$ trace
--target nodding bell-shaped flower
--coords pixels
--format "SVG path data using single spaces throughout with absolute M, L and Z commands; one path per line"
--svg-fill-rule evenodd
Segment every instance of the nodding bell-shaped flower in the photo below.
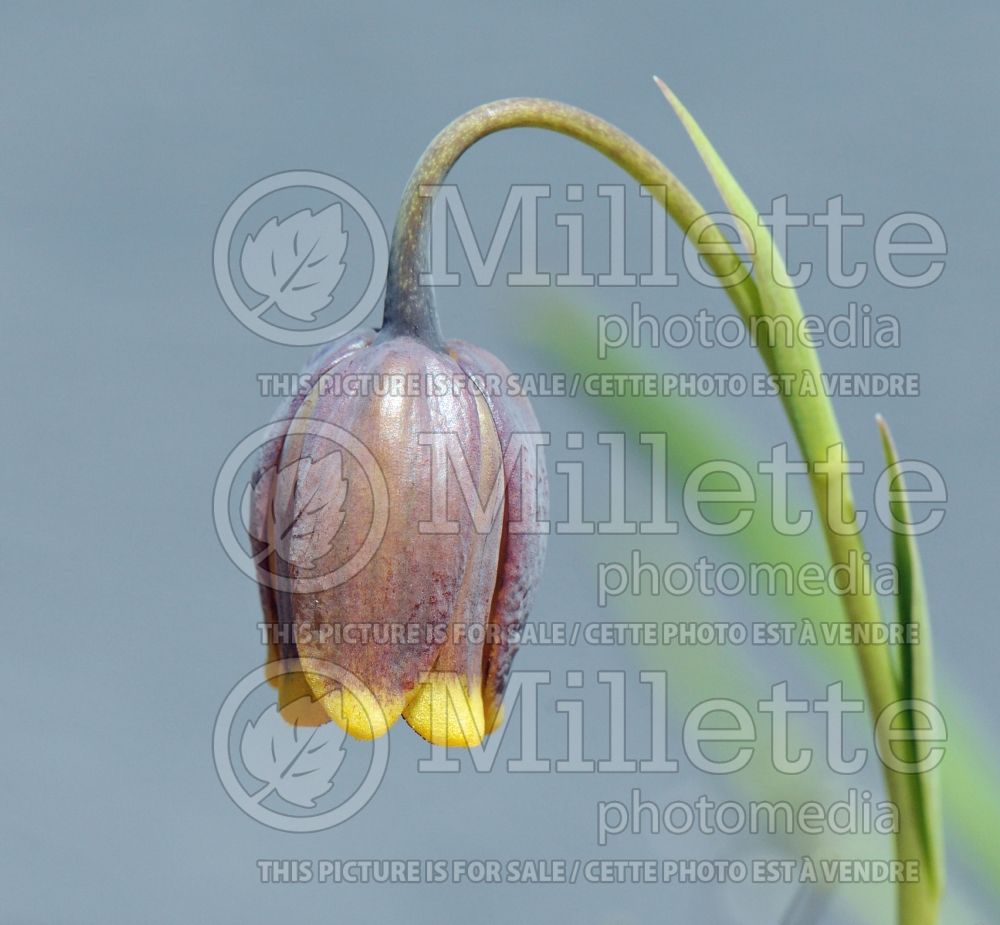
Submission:
M 441 336 L 428 270 L 432 196 L 464 149 L 494 128 L 486 107 L 458 120 L 435 139 L 419 161 L 403 195 L 389 258 L 382 329 L 351 333 L 320 350 L 307 367 L 303 387 L 278 414 L 251 481 L 250 531 L 265 618 L 273 632 L 268 662 L 283 716 L 294 723 L 317 724 L 332 720 L 360 739 L 381 736 L 401 715 L 421 735 L 435 744 L 476 745 L 502 721 L 501 702 L 544 558 L 548 491 L 538 423 L 527 399 L 505 389 L 512 379 L 506 367 L 487 351 Z
M 251 480 L 250 530 L 265 618 L 271 631 L 269 659 L 282 713 L 289 721 L 313 725 L 333 720 L 359 739 L 381 736 L 401 715 L 423 737 L 435 744 L 476 745 L 501 722 L 501 700 L 544 557 L 547 484 L 538 423 L 527 399 L 501 392 L 511 374 L 494 355 L 460 341 L 441 342 L 403 323 L 387 324 L 381 331 L 355 331 L 320 350 L 304 370 L 303 387 L 278 413 Z

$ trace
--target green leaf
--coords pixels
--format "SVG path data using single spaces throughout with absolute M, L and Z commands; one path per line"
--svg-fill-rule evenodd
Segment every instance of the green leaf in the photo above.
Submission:
M 801 386 L 822 382 L 819 358 L 812 344 L 803 339 L 801 323 L 803 315 L 797 293 L 790 280 L 783 260 L 752 202 L 737 182 L 698 124 L 676 96 L 659 78 L 654 77 L 655 82 L 676 113 L 696 148 L 732 215 L 742 223 L 737 229 L 752 262 L 760 304 L 761 327 L 758 333 L 758 347 L 770 369 L 791 376 L 790 393 L 781 396 L 791 423 L 803 449 L 825 448 L 843 442 L 828 398 L 823 394 L 810 394 Z M 768 322 L 775 333 L 770 343 L 764 335 Z M 823 498 L 816 496 L 824 517 Z
M 782 260 L 758 213 L 689 112 L 660 80 L 657 84 L 683 124 L 731 212 L 742 226 L 738 228 L 752 260 L 762 316 L 792 328 L 792 336 L 784 340 L 776 338 L 763 353 L 769 366 L 790 380 L 791 390 L 782 392 L 782 401 L 810 470 L 815 500 L 834 565 L 849 564 L 852 555 L 864 561 L 864 545 L 858 531 L 846 535 L 832 528 L 831 510 L 846 513 L 847 523 L 853 520 L 854 506 L 846 470 L 846 450 L 831 402 L 822 389 L 804 391 L 802 387 L 822 382 L 819 356 L 802 327 L 802 310 Z M 930 868 L 934 868 L 934 857 L 923 852 L 935 840 L 922 810 L 923 790 L 907 775 L 885 768 L 885 777 L 890 796 L 898 805 L 902 822 L 896 849 L 903 858 L 919 851 Z M 883 647 L 860 645 L 855 649 L 864 677 L 869 706 L 876 717 L 899 698 L 898 680 L 888 651 Z M 900 884 L 900 921 L 907 922 L 916 909 L 924 909 L 928 922 L 936 919 L 937 882 L 931 873 L 926 882 Z M 860 592 L 844 594 L 843 603 L 847 619 L 858 625 L 880 625 L 883 621 L 874 595 Z M 821 475 L 817 463 L 828 458 L 831 450 L 844 462 Z M 862 582 L 869 577 L 864 563 L 859 568 Z M 878 733 L 885 740 L 889 734 L 883 730 Z
M 906 628 L 905 641 L 901 647 L 900 690 L 902 699 L 933 703 L 932 662 L 929 617 L 920 558 L 915 538 L 910 532 L 900 528 L 893 533 L 893 549 L 895 562 L 899 575 L 899 592 L 897 600 L 897 620 Z M 911 775 L 916 803 L 920 810 L 920 819 L 928 873 L 940 893 L 944 878 L 942 852 L 940 791 L 939 774 L 935 771 Z M 889 481 L 889 505 L 892 518 L 898 525 L 911 523 L 902 472 Z M 877 421 L 881 434 L 885 458 L 890 471 L 899 465 L 899 457 L 886 421 L 879 415 Z M 917 743 L 912 743 L 911 761 L 918 761 Z

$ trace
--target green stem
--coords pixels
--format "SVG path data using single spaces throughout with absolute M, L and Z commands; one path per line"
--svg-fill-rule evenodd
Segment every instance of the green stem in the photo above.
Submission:
M 405 191 L 393 235 L 386 292 L 384 330 L 387 336 L 406 334 L 441 344 L 432 286 L 420 283 L 429 270 L 429 245 L 433 188 L 440 186 L 459 157 L 478 140 L 503 129 L 524 127 L 545 129 L 577 139 L 600 152 L 644 186 L 685 232 L 708 212 L 664 164 L 625 132 L 586 111 L 546 99 L 507 99 L 477 107 L 451 123 L 433 140 L 416 166 Z M 842 594 L 847 619 L 859 625 L 882 622 L 876 598 L 859 590 L 870 585 L 863 541 L 857 529 L 839 533 L 832 527 L 831 512 L 838 512 L 846 523 L 853 521 L 854 507 L 845 462 L 837 461 L 821 474 L 815 464 L 826 462 L 829 449 L 843 447 L 843 439 L 829 400 L 822 394 L 804 396 L 792 390 L 782 394 L 782 401 L 805 460 L 810 464 L 810 479 L 833 563 L 857 563 L 855 590 Z M 796 323 L 802 316 L 796 298 L 789 305 L 772 298 L 764 299 L 752 276 L 737 273 L 743 262 L 714 223 L 690 239 L 707 266 L 721 279 L 737 278 L 724 288 L 745 322 L 784 315 Z M 912 777 L 883 766 L 888 794 L 900 811 L 900 830 L 896 837 L 896 858 L 927 861 L 920 831 L 921 808 Z M 873 720 L 899 699 L 898 684 L 887 646 L 859 645 L 856 650 Z M 792 344 L 759 342 L 763 358 L 770 372 L 789 375 L 796 384 L 806 375 L 821 383 L 821 368 L 816 350 L 796 337 Z M 899 885 L 899 922 L 903 925 L 932 925 L 936 922 L 940 886 L 922 872 L 919 882 Z M 884 753 L 891 747 L 886 728 L 879 744 Z
M 545 129 L 577 139 L 599 151 L 645 186 L 684 230 L 707 212 L 684 186 L 650 151 L 617 127 L 581 109 L 546 99 L 515 98 L 482 105 L 457 118 L 435 137 L 418 162 L 405 189 L 393 233 L 383 323 L 390 331 L 440 340 L 432 285 L 421 285 L 421 277 L 430 273 L 429 255 L 431 208 L 435 187 L 441 185 L 460 156 L 478 140 L 508 128 L 529 127 Z M 704 232 L 705 262 L 722 279 L 732 274 L 741 264 L 722 233 L 713 225 Z M 755 292 L 747 280 L 742 280 L 728 291 L 744 320 L 758 312 Z

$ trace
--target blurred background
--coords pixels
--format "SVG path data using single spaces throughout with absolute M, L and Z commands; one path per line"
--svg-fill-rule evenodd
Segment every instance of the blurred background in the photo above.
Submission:
M 261 394 L 259 375 L 297 372 L 309 352 L 255 336 L 226 311 L 212 275 L 212 240 L 223 213 L 240 192 L 264 176 L 295 168 L 329 172 L 358 188 L 390 228 L 403 186 L 424 145 L 450 120 L 473 105 L 510 95 L 550 96 L 611 119 L 652 149 L 711 208 L 722 207 L 695 152 L 650 78 L 659 73 L 687 104 L 758 208 L 785 194 L 793 211 L 820 212 L 831 196 L 872 218 L 846 238 L 845 261 L 871 260 L 876 227 L 899 211 L 931 214 L 948 234 L 947 270 L 932 287 L 902 291 L 871 273 L 858 289 L 836 289 L 818 271 L 800 293 L 806 312 L 830 318 L 856 300 L 900 320 L 899 348 L 822 351 L 829 371 L 919 373 L 920 397 L 835 400 L 851 453 L 867 463 L 855 494 L 869 511 L 881 462 L 874 413 L 887 415 L 903 455 L 929 461 L 945 475 L 949 493 L 945 523 L 922 541 L 944 714 L 952 743 L 945 764 L 949 886 L 944 922 L 977 923 L 996 907 L 996 664 L 998 633 L 989 585 L 996 563 L 996 301 L 991 288 L 997 159 L 998 11 L 993 5 L 722 3 L 510 4 L 487 9 L 464 4 L 4 3 L 0 6 L 0 248 L 4 453 L 2 568 L 6 637 L 0 656 L 7 688 L 0 768 L 0 922 L 18 923 L 314 920 L 513 921 L 778 923 L 796 894 L 792 884 L 262 884 L 258 860 L 337 858 L 755 858 L 828 854 L 889 856 L 888 839 L 819 846 L 753 836 L 627 834 L 597 845 L 598 803 L 643 799 L 841 798 L 849 787 L 882 793 L 875 768 L 846 781 L 818 768 L 790 782 L 755 760 L 745 773 L 720 779 L 681 761 L 678 773 L 513 774 L 502 765 L 520 749 L 511 734 L 492 773 L 418 774 L 416 765 L 431 749 L 402 724 L 391 731 L 389 772 L 368 807 L 340 827 L 309 835 L 275 831 L 243 815 L 224 792 L 212 761 L 213 722 L 228 692 L 263 659 L 256 588 L 226 557 L 212 522 L 212 486 L 230 450 L 271 416 L 277 401 Z M 849 654 L 797 648 L 593 646 L 525 646 L 516 667 L 550 670 L 557 681 L 539 695 L 539 737 L 545 757 L 566 756 L 566 672 L 583 671 L 588 756 L 607 757 L 609 712 L 598 670 L 627 670 L 635 729 L 651 722 L 636 672 L 659 667 L 670 674 L 670 743 L 688 709 L 705 698 L 733 696 L 751 705 L 785 679 L 796 696 L 817 698 L 835 680 L 859 691 Z M 488 347 L 517 372 L 596 370 L 597 315 L 628 312 L 633 300 L 654 316 L 731 311 L 724 296 L 683 280 L 677 288 L 600 287 L 522 290 L 504 284 L 520 257 L 509 246 L 493 286 L 464 285 L 439 292 L 443 331 Z M 538 419 L 552 435 L 553 519 L 565 517 L 566 482 L 553 474 L 559 461 L 583 461 L 592 517 L 607 515 L 607 452 L 597 432 L 665 429 L 671 436 L 671 498 L 694 462 L 720 451 L 750 466 L 792 435 L 774 398 L 592 403 L 580 398 L 536 400 Z M 622 595 L 602 610 L 595 590 L 599 563 L 628 560 L 632 548 L 661 566 L 707 555 L 720 562 L 823 550 L 814 532 L 792 553 L 758 533 L 733 546 L 683 529 L 676 538 L 553 537 L 532 620 L 539 625 L 616 620 L 834 619 L 837 602 Z M 566 231 L 554 222 L 570 183 L 583 185 L 588 271 L 607 272 L 609 221 L 597 184 L 623 182 L 618 169 L 581 145 L 550 134 L 519 130 L 484 141 L 453 172 L 481 242 L 487 240 L 511 183 L 551 183 L 554 195 L 540 209 L 538 262 L 554 273 L 566 268 Z M 617 351 L 613 361 L 647 371 L 759 372 L 752 349 L 669 350 Z M 829 891 L 820 922 L 889 922 L 890 886 L 843 885 Z M 643 273 L 650 260 L 649 206 L 630 186 L 626 227 L 628 264 Z M 639 520 L 649 506 L 647 453 L 629 436 L 630 508 Z M 824 238 L 814 228 L 792 239 L 792 261 L 822 261 Z M 877 562 L 890 558 L 889 538 L 876 522 L 865 535 Z M 801 741 L 822 747 L 823 728 L 808 727 Z M 648 743 L 636 735 L 628 756 L 648 758 Z M 860 723 L 851 727 L 855 747 L 871 741 Z M 583 450 L 568 448 L 568 431 L 583 433 Z

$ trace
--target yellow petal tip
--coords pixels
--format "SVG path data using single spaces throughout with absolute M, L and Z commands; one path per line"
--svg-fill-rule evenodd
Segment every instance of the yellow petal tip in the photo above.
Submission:
M 461 747 L 474 747 L 480 745 L 487 731 L 481 688 L 480 684 L 473 684 L 471 690 L 466 678 L 453 673 L 431 672 L 425 681 L 420 684 L 403 713 L 405 719 L 414 731 L 433 744 Z
M 359 694 L 343 689 L 339 689 L 326 694 L 322 699 L 322 704 L 329 718 L 351 736 L 360 740 L 371 740 L 385 735 L 399 713 L 393 713 L 393 719 L 389 720 L 383 707 L 376 698 L 367 691 Z

